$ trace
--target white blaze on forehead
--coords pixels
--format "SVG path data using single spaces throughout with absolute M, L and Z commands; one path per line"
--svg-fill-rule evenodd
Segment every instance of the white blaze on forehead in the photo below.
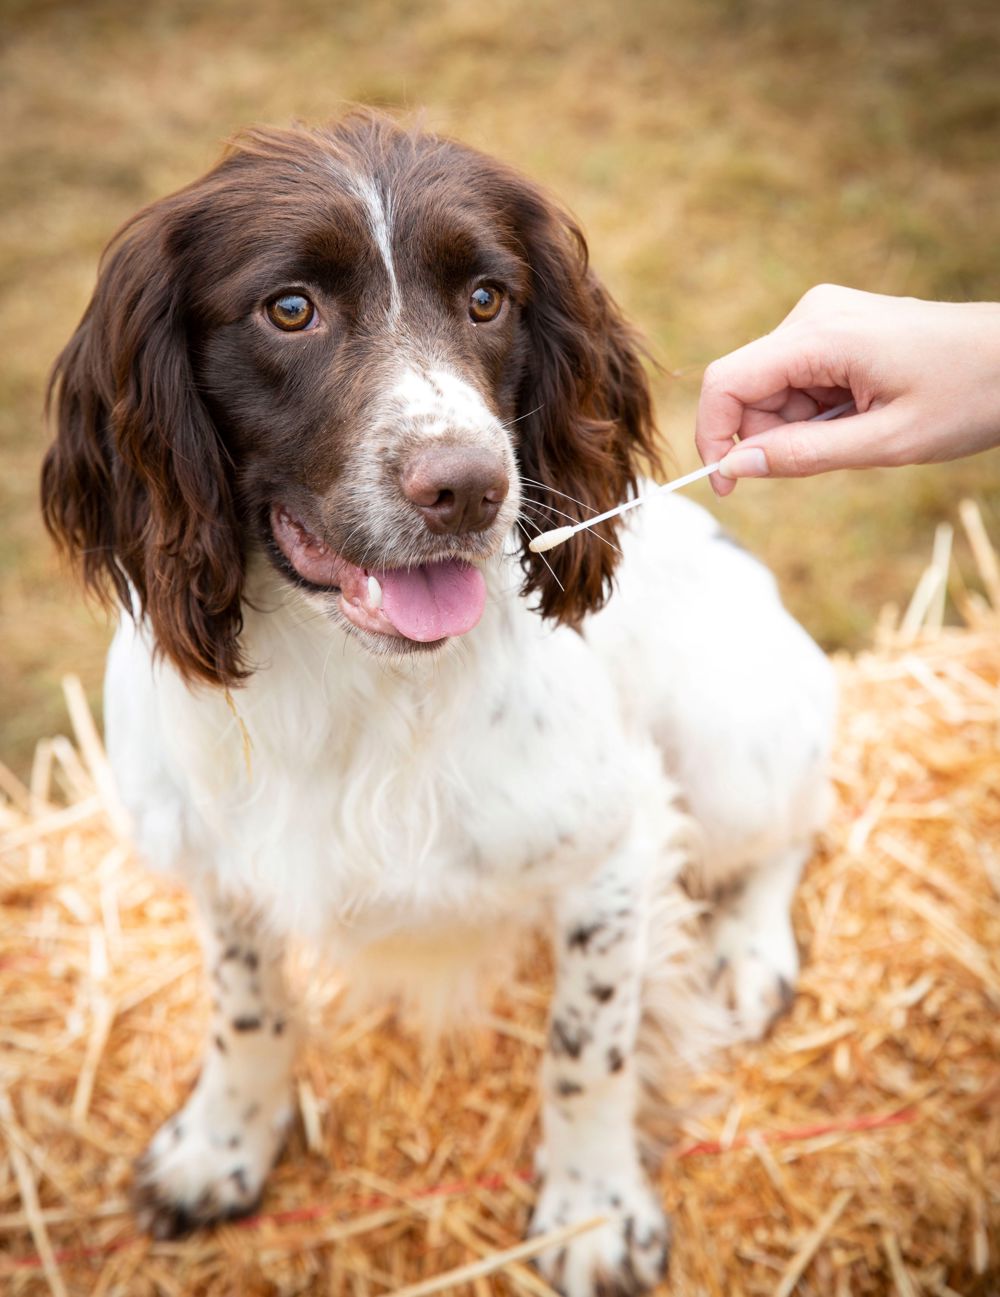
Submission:
M 401 298 L 393 260 L 391 228 L 392 222 L 392 204 L 391 195 L 383 193 L 372 176 L 355 172 L 338 160 L 330 159 L 329 166 L 340 182 L 361 204 L 364 209 L 365 218 L 386 269 L 389 281 L 390 297 L 388 316 L 391 325 L 398 320 L 401 310 Z
M 398 319 L 401 308 L 401 298 L 393 261 L 391 231 L 392 209 L 391 196 L 382 193 L 372 178 L 360 175 L 351 175 L 350 180 L 352 190 L 363 204 L 368 222 L 388 275 L 390 290 L 389 320 L 393 322 Z
M 444 369 L 422 370 L 407 367 L 391 393 L 405 417 L 425 421 L 432 426 L 427 430 L 432 432 L 452 430 L 456 427 L 471 429 L 496 428 L 497 420 L 477 390 L 457 375 Z

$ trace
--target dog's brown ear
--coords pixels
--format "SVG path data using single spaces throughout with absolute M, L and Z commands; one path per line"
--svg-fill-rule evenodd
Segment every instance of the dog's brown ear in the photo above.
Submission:
M 520 393 L 519 456 L 523 474 L 524 518 L 527 522 L 522 558 L 525 593 L 536 593 L 541 614 L 573 626 L 602 605 L 610 593 L 618 552 L 597 536 L 613 543 L 619 527 L 617 518 L 576 536 L 541 557 L 526 549 L 531 534 L 568 524 L 567 513 L 579 520 L 610 509 L 627 499 L 642 472 L 657 472 L 659 459 L 649 386 L 642 363 L 640 342 L 589 267 L 585 239 L 572 221 L 532 194 L 522 210 L 523 242 L 531 266 L 532 290 L 524 312 L 531 338 L 528 370 Z
M 183 194 L 147 208 L 124 227 L 104 255 L 94 296 L 77 330 L 55 364 L 49 388 L 49 408 L 55 412 L 56 437 L 43 462 L 41 491 L 43 515 L 50 533 L 78 565 L 88 586 L 106 600 L 116 598 L 134 615 L 148 618 L 157 647 L 188 680 L 227 686 L 246 676 L 239 645 L 244 564 L 225 449 L 195 389 L 183 316 L 184 277 L 172 237 L 191 237 L 191 219 Z

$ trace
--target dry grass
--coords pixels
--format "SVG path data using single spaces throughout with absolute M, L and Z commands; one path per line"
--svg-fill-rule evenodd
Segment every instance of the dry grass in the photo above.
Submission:
M 49 740 L 39 747 L 29 788 L 4 771 L 0 812 L 0 1004 L 0 1288 L 18 1297 L 47 1293 L 264 1297 L 397 1291 L 537 1294 L 548 1291 L 516 1252 L 535 1192 L 530 1171 L 536 1134 L 535 1076 L 549 985 L 549 964 L 540 948 L 494 1006 L 487 1027 L 428 1051 L 387 1008 L 353 1021 L 338 1014 L 339 982 L 315 968 L 307 980 L 311 1035 L 297 1068 L 299 1121 L 257 1216 L 177 1243 L 154 1243 L 136 1233 L 124 1201 L 131 1160 L 191 1085 L 205 1013 L 186 899 L 140 869 L 113 830 L 115 801 L 78 689 L 69 693 L 78 740 Z M 806 963 L 794 1009 L 764 1044 L 737 1052 L 711 1073 L 674 1085 L 675 1111 L 651 1113 L 648 1128 L 668 1149 L 658 1180 L 677 1227 L 670 1292 L 709 1297 L 996 1294 L 1000 1275 L 1000 615 L 955 585 L 971 625 L 941 630 L 940 578 L 948 569 L 942 534 L 935 568 L 906 616 L 883 618 L 878 649 L 841 662 L 843 713 L 834 772 L 840 800 L 827 842 L 807 872 L 794 913 Z M 1000 571 L 971 511 L 964 512 L 986 584 L 1000 603 Z
M 227 135 L 251 120 L 325 119 L 353 100 L 425 112 L 428 122 L 503 155 L 545 182 L 574 209 L 590 233 L 596 264 L 678 379 L 658 381 L 662 422 L 682 461 L 690 455 L 692 405 L 702 364 L 773 323 L 810 284 L 824 279 L 925 296 L 1000 297 L 997 130 L 1000 119 L 1000 10 L 992 0 L 847 0 L 827 7 L 790 0 L 604 0 L 496 0 L 484 5 L 413 0 L 264 0 L 250 5 L 234 0 L 6 0 L 0 7 L 0 351 L 0 602 L 5 650 L 0 661 L 0 724 L 6 757 L 24 772 L 36 739 L 59 723 L 58 679 L 72 665 L 95 701 L 107 630 L 90 620 L 43 539 L 35 503 L 44 376 L 87 302 L 101 245 L 134 208 L 204 170 Z M 748 484 L 726 508 L 726 519 L 779 570 L 795 610 L 826 646 L 863 644 L 881 602 L 916 579 L 923 538 L 962 493 L 975 493 L 995 523 L 1000 463 L 995 455 L 965 465 L 790 484 Z

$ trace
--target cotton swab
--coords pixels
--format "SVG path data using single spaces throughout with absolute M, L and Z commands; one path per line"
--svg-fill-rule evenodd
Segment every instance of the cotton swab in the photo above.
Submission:
M 644 503 L 653 496 L 669 493 L 707 476 L 718 469 L 718 463 L 713 463 L 667 483 L 658 486 L 652 491 L 643 496 L 636 497 L 610 510 L 575 525 L 562 527 L 544 532 L 530 541 L 529 548 L 532 552 L 540 553 L 560 545 L 577 533 Z
M 720 463 L 715 462 L 667 483 L 656 486 L 652 491 L 625 502 L 614 508 L 577 524 L 544 531 L 529 542 L 529 549 L 535 553 L 541 553 L 561 545 L 575 534 L 608 519 L 621 514 L 656 497 L 667 494 L 689 485 L 717 471 Z M 849 401 L 813 416 L 810 421 L 824 421 L 834 419 L 854 409 L 854 401 Z

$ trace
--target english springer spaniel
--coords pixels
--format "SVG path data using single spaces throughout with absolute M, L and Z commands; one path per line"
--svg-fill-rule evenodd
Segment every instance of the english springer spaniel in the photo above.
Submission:
M 828 662 L 782 607 L 771 576 L 689 500 L 666 499 L 540 556 L 526 549 L 532 534 L 619 504 L 658 460 L 650 396 L 635 337 L 592 271 L 581 231 L 541 190 L 506 166 L 458 143 L 362 111 L 321 129 L 251 130 L 203 178 L 135 215 L 106 250 L 92 302 L 54 370 L 57 435 L 43 466 L 44 519 L 93 587 L 124 608 L 106 671 L 107 747 L 144 856 L 188 881 L 201 911 L 214 1009 L 200 1078 L 184 1108 L 159 1131 L 136 1171 L 140 1220 L 160 1238 L 255 1206 L 289 1121 L 295 1030 L 282 967 L 287 937 L 303 933 L 365 980 L 424 999 L 465 984 L 526 925 L 549 923 L 558 971 L 543 1066 L 542 1183 L 532 1231 L 606 1212 L 609 1222 L 540 1257 L 542 1273 L 570 1297 L 645 1290 L 664 1273 L 670 1232 L 640 1162 L 635 1126 L 637 1028 L 659 974 L 658 1015 L 672 1014 L 662 901 L 684 876 L 710 898 L 705 943 L 743 1032 L 760 1033 L 789 998 L 799 967 L 788 904 L 825 812 L 834 694 Z

